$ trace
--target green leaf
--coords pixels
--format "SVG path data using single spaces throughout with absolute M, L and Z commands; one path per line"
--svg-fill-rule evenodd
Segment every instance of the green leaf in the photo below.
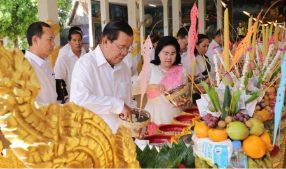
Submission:
M 206 83 L 203 81 L 201 81 L 201 84 L 206 92 L 207 92 L 208 95 L 209 93 L 209 88 L 207 84 L 208 83 Z
M 222 113 L 222 120 L 226 120 L 225 119 L 228 114 L 228 111 L 227 113 L 226 108 L 229 108 L 230 107 L 231 99 L 231 95 L 230 90 L 228 84 L 225 88 L 224 99 Z
M 262 81 L 262 76 L 263 75 L 259 74 L 258 81 L 256 87 L 259 88 L 260 88 Z
M 155 157 L 156 157 L 158 153 L 154 153 L 154 151 L 152 151 L 149 147 L 149 145 L 148 145 L 144 148 L 143 152 L 139 155 L 141 156 L 137 155 L 137 159 L 139 162 L 141 167 L 144 168 L 154 168 L 155 162 Z
M 222 112 L 222 110 L 220 104 L 218 95 L 214 87 L 213 86 L 210 92 L 210 95 L 209 96 L 211 97 L 211 101 L 212 101 L 214 108 L 215 106 L 216 111 L 220 110 L 218 111 Z
M 260 90 L 262 91 L 258 91 L 253 94 L 249 99 L 245 101 L 245 104 L 247 104 L 254 100 L 255 100 L 264 93 L 264 90 Z
M 281 64 L 275 71 L 272 75 L 269 81 L 272 81 L 274 78 L 274 76 L 275 78 L 281 69 Z
M 136 150 L 137 156 L 140 156 L 142 152 L 142 151 L 136 144 Z
M 237 104 L 239 100 L 241 93 L 239 90 L 236 90 L 233 95 L 233 99 L 231 107 L 231 112 L 235 112 Z
M 185 152 L 181 163 L 186 167 L 189 168 L 195 168 L 195 159 L 193 151 L 193 147 L 191 146 L 189 146 L 186 150 Z

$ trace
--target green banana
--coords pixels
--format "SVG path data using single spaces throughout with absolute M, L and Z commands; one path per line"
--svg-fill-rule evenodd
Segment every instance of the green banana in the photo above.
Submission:
M 201 160 L 201 168 L 211 168 L 209 166 L 205 161 Z
M 267 150 L 264 158 L 267 158 L 270 162 L 271 160 L 271 158 L 269 150 L 268 152 Z
M 195 157 L 195 164 L 196 168 L 202 168 L 201 164 L 201 160 L 196 156 Z
M 212 168 L 216 168 L 217 169 L 218 167 L 218 166 L 214 164 Z
M 259 168 L 258 164 L 251 158 L 249 157 L 247 158 L 248 162 L 248 168 Z
M 263 159 L 255 159 L 255 161 L 259 166 L 259 168 L 267 168 L 266 165 L 262 160 Z
M 265 164 L 267 168 L 272 168 L 273 167 L 272 164 L 271 160 L 269 160 L 266 156 L 265 158 L 264 156 L 263 161 Z

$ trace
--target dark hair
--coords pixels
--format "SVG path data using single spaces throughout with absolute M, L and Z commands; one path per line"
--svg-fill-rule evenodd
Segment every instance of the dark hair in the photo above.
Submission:
M 73 26 L 75 27 L 71 27 L 69 31 L 68 37 L 68 41 L 72 40 L 71 39 L 71 35 L 75 34 L 79 34 L 81 37 L 82 39 L 82 31 L 79 27 Z
M 160 37 L 158 36 L 156 36 L 151 39 L 151 40 L 153 44 L 159 41 Z
M 186 37 L 187 35 L 188 37 L 188 32 L 190 28 L 190 26 L 188 26 L 180 28 L 177 34 L 177 38 L 178 37 L 181 39 L 185 39 Z
M 209 41 L 209 39 L 206 35 L 202 34 L 198 34 L 198 42 L 197 40 L 196 45 L 198 45 L 202 43 L 204 41 L 202 40 L 208 39 Z M 196 55 L 200 53 L 198 51 L 195 47 L 194 52 L 195 57 Z
M 38 36 L 40 39 L 43 33 L 43 27 L 46 27 L 51 28 L 50 25 L 47 24 L 47 23 L 39 21 L 40 22 L 35 22 L 31 24 L 28 28 L 26 35 L 26 36 L 29 46 L 32 46 L 32 37 L 34 36 Z
M 218 30 L 217 31 L 216 33 L 215 36 L 219 35 L 223 35 L 223 28 L 222 28 Z
M 112 42 L 118 39 L 118 36 L 120 31 L 123 32 L 129 36 L 133 36 L 133 31 L 129 24 L 124 21 L 110 21 L 104 28 L 102 35 L 104 37 L 108 37 L 106 38 Z
M 240 41 L 244 39 L 246 37 L 242 35 L 238 35 L 236 38 L 236 41 Z
M 174 46 L 176 50 L 176 59 L 173 65 L 177 65 L 181 63 L 181 56 L 179 52 L 180 52 L 180 46 L 177 40 L 177 39 L 172 36 L 167 36 L 160 38 L 158 42 L 157 46 L 155 50 L 155 59 L 152 61 L 150 62 L 156 65 L 160 65 L 161 61 L 160 62 L 159 54 L 164 47 L 169 46 Z

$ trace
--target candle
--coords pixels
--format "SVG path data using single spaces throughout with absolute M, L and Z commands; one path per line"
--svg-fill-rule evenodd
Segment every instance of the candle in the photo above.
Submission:
M 253 17 L 252 16 L 249 18 L 248 25 L 248 31 L 251 29 Z M 250 40 L 248 46 L 250 46 L 251 41 Z
M 274 48 L 277 49 L 278 47 L 278 31 L 279 25 L 277 24 L 277 20 L 275 23 L 276 23 L 275 26 L 275 30 L 274 34 L 275 38 L 275 43 Z
M 265 49 L 266 53 L 264 56 L 265 57 L 268 52 L 268 41 L 269 43 L 268 31 L 269 29 L 267 28 L 269 28 L 267 24 L 266 29 L 266 36 L 265 34 L 266 38 L 266 42 L 265 46 L 266 50 Z
M 274 23 L 271 23 L 269 34 L 268 40 L 269 38 L 270 40 L 272 36 L 273 24 Z M 269 41 L 268 42 L 269 44 Z
M 225 55 L 224 58 L 225 67 L 225 71 L 228 71 L 229 67 L 229 25 L 228 12 L 228 8 L 226 8 L 224 14 L 224 51 Z
M 251 62 L 252 61 L 255 59 L 255 55 L 254 57 L 255 53 L 255 48 L 256 38 L 257 30 L 257 26 L 255 27 L 254 28 L 252 42 L 252 48 L 250 58 Z
M 262 31 L 263 45 L 263 56 L 266 56 L 267 52 L 266 54 L 266 40 L 267 42 L 266 38 L 265 27 L 264 23 L 262 26 Z

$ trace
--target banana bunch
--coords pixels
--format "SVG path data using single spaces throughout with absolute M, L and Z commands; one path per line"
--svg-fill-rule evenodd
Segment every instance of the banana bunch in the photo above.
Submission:
M 11 147 L 17 156 L 27 167 L 36 168 L 91 168 L 140 167 L 136 157 L 136 149 L 132 139 L 124 127 L 120 127 L 117 134 L 113 135 L 111 130 L 107 124 L 98 116 L 90 111 L 73 103 L 68 103 L 63 106 L 56 104 L 51 104 L 46 106 L 40 107 L 35 101 L 40 88 L 41 87 L 34 69 L 24 57 L 21 51 L 14 49 L 7 52 L 0 44 L 0 124 L 1 130 L 5 136 L 11 143 Z
M 263 157 L 259 159 L 253 159 L 249 157 L 248 158 L 248 168 L 273 168 L 273 166 L 270 155 L 269 151 L 267 151 L 266 155 Z
M 197 156 L 195 154 L 195 167 L 198 168 L 211 168 L 207 163 L 206 161 L 202 160 Z M 217 166 L 212 167 L 215 168 L 215 167 L 218 168 Z

